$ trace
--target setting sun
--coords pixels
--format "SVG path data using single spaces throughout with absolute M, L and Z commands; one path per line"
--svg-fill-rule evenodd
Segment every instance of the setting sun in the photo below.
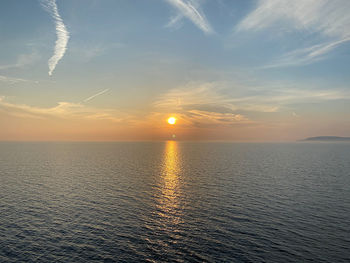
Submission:
M 174 117 L 169 117 L 167 121 L 169 124 L 174 125 L 176 122 L 176 118 Z

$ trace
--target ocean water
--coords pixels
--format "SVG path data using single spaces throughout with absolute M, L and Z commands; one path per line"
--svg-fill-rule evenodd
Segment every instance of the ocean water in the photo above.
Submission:
M 264 144 L 246 143 L 192 143 L 170 141 L 151 143 L 0 143 L 0 262 L 350 262 L 350 143 L 276 143 Z

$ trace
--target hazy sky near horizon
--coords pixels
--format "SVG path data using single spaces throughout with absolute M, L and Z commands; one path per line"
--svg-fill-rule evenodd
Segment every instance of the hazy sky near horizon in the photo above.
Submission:
M 346 0 L 156 0 L 133 1 L 124 0 L 2 0 L 0 4 L 0 140 L 167 140 L 175 133 L 177 140 L 213 140 L 268 141 L 294 140 L 312 136 L 327 135 L 350 136 L 350 1 Z M 175 116 L 178 122 L 173 127 L 166 123 L 168 116 Z

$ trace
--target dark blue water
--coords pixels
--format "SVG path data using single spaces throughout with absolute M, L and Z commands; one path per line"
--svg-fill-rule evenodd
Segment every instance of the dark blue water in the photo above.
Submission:
M 0 143 L 0 262 L 233 262 L 350 262 L 350 144 L 330 143 L 258 144 L 190 143 L 166 142 L 162 143 Z

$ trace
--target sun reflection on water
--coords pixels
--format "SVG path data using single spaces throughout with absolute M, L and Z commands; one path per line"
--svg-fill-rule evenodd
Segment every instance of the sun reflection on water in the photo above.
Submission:
M 161 182 L 161 194 L 159 200 L 159 215 L 169 220 L 173 221 L 173 223 L 178 223 L 180 219 L 179 214 L 180 210 L 179 205 L 179 199 L 181 195 L 181 190 L 179 186 L 179 175 L 181 167 L 179 155 L 178 145 L 176 141 L 167 141 L 165 147 L 163 163 L 162 175 Z

